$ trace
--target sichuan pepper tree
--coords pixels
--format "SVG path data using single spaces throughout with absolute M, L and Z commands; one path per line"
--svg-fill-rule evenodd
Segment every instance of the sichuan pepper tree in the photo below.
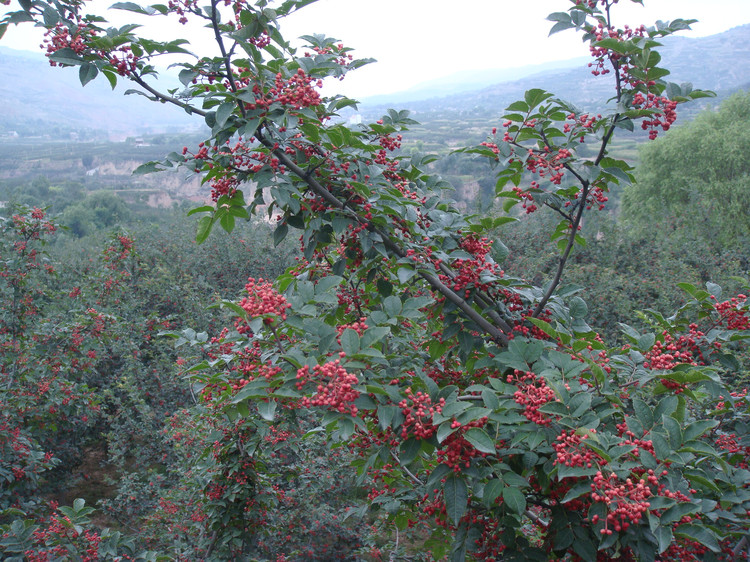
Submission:
M 222 437 L 207 445 L 201 457 L 204 515 L 193 522 L 202 529 L 196 551 L 209 556 L 239 556 L 251 550 L 262 532 L 262 516 L 274 503 L 264 500 L 266 456 L 285 446 L 300 447 L 305 435 L 320 428 L 358 457 L 351 467 L 369 488 L 369 504 L 396 533 L 392 556 L 401 548 L 398 538 L 413 530 L 434 558 L 633 560 L 737 559 L 747 551 L 748 457 L 745 340 L 748 336 L 747 297 L 722 298 L 718 287 L 685 287 L 692 299 L 672 318 L 653 313 L 654 335 L 623 326 L 629 345 L 610 350 L 586 323 L 587 306 L 576 289 L 561 284 L 566 263 L 576 244 L 585 244 L 578 231 L 585 214 L 604 205 L 610 186 L 631 183 L 631 167 L 609 154 L 610 141 L 619 130 L 644 129 L 652 139 L 675 123 L 677 104 L 708 94 L 668 82 L 658 54 L 659 39 L 689 27 L 690 20 L 619 29 L 613 21 L 617 0 L 568 1 L 568 11 L 551 14 L 552 32 L 573 29 L 591 46 L 592 73 L 612 82 L 612 95 L 603 114 L 585 113 L 539 88 L 512 104 L 484 144 L 463 150 L 487 159 L 498 170 L 496 196 L 531 213 L 543 207 L 558 215 L 559 266 L 542 288 L 503 275 L 503 245 L 492 236 L 498 226 L 516 220 L 513 214 L 476 218 L 459 212 L 441 190 L 450 186 L 429 172 L 430 157 L 399 155 L 401 136 L 411 122 L 406 111 L 390 111 L 377 122 L 348 128 L 338 116 L 355 101 L 319 93 L 323 80 L 337 79 L 368 61 L 354 59 L 349 47 L 322 35 L 305 36 L 306 47 L 295 49 L 280 34 L 278 21 L 312 1 L 178 1 L 146 7 L 124 2 L 113 7 L 141 14 L 204 22 L 216 39 L 216 54 L 179 63 L 183 90 L 159 90 L 154 61 L 161 54 L 187 54 L 187 41 L 154 41 L 136 35 L 136 27 L 106 28 L 101 17 L 85 15 L 85 3 L 25 0 L 0 25 L 33 21 L 47 29 L 47 51 L 51 64 L 77 67 L 83 84 L 102 74 L 114 85 L 122 77 L 156 101 L 172 104 L 205 121 L 211 132 L 207 141 L 138 168 L 141 173 L 182 166 L 202 175 L 214 203 L 199 207 L 198 241 L 205 240 L 216 224 L 231 232 L 235 221 L 263 211 L 275 223 L 274 240 L 281 241 L 293 229 L 300 237 L 303 261 L 273 282 L 251 278 L 243 301 L 223 304 L 237 314 L 235 325 L 216 337 L 176 334 L 178 344 L 198 346 L 207 358 L 190 369 L 194 387 Z M 581 143 L 596 146 L 594 159 L 576 154 Z

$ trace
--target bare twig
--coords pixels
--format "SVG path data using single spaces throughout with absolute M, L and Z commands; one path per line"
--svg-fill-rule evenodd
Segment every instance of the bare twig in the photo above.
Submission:
M 390 453 L 393 458 L 411 479 L 418 485 L 422 486 L 425 484 L 417 477 L 404 465 L 396 454 L 391 450 Z

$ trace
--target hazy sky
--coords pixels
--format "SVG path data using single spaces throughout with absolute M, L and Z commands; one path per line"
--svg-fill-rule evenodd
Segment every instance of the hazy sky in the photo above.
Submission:
M 566 0 L 319 0 L 283 22 L 282 30 L 287 38 L 312 33 L 325 33 L 355 48 L 358 56 L 375 58 L 379 61 L 352 74 L 340 85 L 340 90 L 350 96 L 359 97 L 402 90 L 424 81 L 468 69 L 508 68 L 587 55 L 587 50 L 573 30 L 546 37 L 552 24 L 544 19 L 550 12 L 567 10 L 571 3 Z M 698 19 L 691 36 L 711 35 L 741 24 L 750 23 L 750 0 L 645 0 L 646 7 L 623 0 L 613 10 L 618 24 L 651 25 L 657 20 Z M 144 35 L 158 39 L 188 36 L 195 39 L 201 32 L 178 25 L 165 25 L 165 18 L 147 18 Z M 37 50 L 42 33 L 34 33 L 28 25 L 16 29 L 10 28 L 0 44 L 11 48 Z M 133 19 L 132 14 L 114 11 L 106 16 L 110 21 L 122 24 Z M 112 4 L 112 0 L 93 0 L 91 12 L 102 13 L 103 8 Z M 11 9 L 15 9 L 16 0 L 12 0 Z M 198 41 L 194 51 L 201 51 Z

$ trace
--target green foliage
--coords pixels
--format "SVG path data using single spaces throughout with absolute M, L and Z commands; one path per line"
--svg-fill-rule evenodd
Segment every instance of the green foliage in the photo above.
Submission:
M 180 62 L 183 93 L 160 92 L 150 85 L 155 55 L 185 52 L 186 41 L 155 42 L 135 35 L 136 25 L 105 29 L 101 19 L 81 15 L 79 2 L 49 4 L 36 0 L 7 15 L 3 23 L 35 20 L 56 36 L 51 62 L 78 68 L 82 84 L 102 75 L 113 84 L 123 76 L 158 101 L 173 104 L 200 118 L 211 130 L 207 140 L 140 167 L 136 173 L 185 168 L 210 185 L 212 204 L 198 206 L 197 242 L 208 243 L 214 229 L 234 233 L 253 212 L 271 219 L 275 245 L 295 232 L 302 250 L 298 263 L 274 279 L 250 276 L 241 299 L 223 299 L 215 307 L 225 328 L 197 331 L 180 314 L 161 316 L 169 304 L 146 280 L 150 274 L 131 234 L 115 233 L 106 243 L 92 282 L 81 295 L 105 312 L 89 307 L 69 320 L 97 337 L 75 349 L 83 383 L 97 389 L 118 467 L 128 470 L 127 451 L 137 447 L 149 469 L 122 477 L 118 498 L 106 504 L 114 516 L 146 522 L 146 540 L 173 559 L 234 559 L 256 557 L 322 559 L 368 546 L 390 551 L 391 558 L 422 541 L 424 557 L 456 560 L 549 559 L 729 560 L 746 550 L 750 493 L 747 489 L 750 405 L 745 387 L 750 316 L 746 293 L 725 297 L 716 283 L 681 285 L 689 300 L 671 317 L 649 310 L 642 330 L 621 323 L 627 345 L 609 347 L 588 323 L 589 307 L 577 288 L 560 283 L 577 247 L 587 248 L 583 218 L 604 205 L 610 188 L 633 182 L 633 168 L 608 153 L 613 135 L 642 126 L 652 139 L 675 122 L 677 104 L 711 94 L 665 81 L 658 40 L 690 25 L 684 19 L 635 29 L 611 27 L 613 0 L 573 2 L 567 12 L 554 14 L 555 27 L 580 30 L 592 48 L 594 73 L 613 72 L 617 75 L 609 106 L 601 115 L 590 115 L 536 87 L 508 107 L 503 122 L 483 143 L 458 151 L 487 160 L 496 175 L 494 191 L 506 212 L 519 205 L 528 214 L 546 207 L 558 220 L 548 228 L 556 249 L 549 280 L 540 288 L 499 269 L 509 250 L 493 236 L 499 226 L 516 222 L 512 216 L 466 216 L 443 193 L 451 187 L 430 172 L 431 156 L 399 154 L 403 133 L 414 123 L 406 111 L 389 110 L 378 122 L 346 127 L 338 111 L 357 103 L 339 96 L 323 99 L 317 89 L 324 78 L 338 78 L 370 61 L 353 59 L 349 47 L 322 35 L 304 36 L 305 47 L 297 52 L 281 37 L 279 19 L 310 1 L 288 0 L 271 9 L 265 1 L 235 3 L 221 19 L 221 3 L 115 7 L 145 15 L 200 19 L 213 28 L 220 56 Z M 387 541 L 343 524 L 330 527 L 346 503 L 362 501 L 351 517 L 373 521 Z M 175 344 L 179 359 L 152 341 L 158 325 Z M 313 465 L 341 487 L 322 482 L 303 490 Z M 171 269 L 154 276 L 155 284 L 173 280 Z M 62 512 L 73 517 L 85 507 L 80 502 Z M 147 400 L 157 391 L 168 398 L 155 404 Z M 163 442 L 155 437 L 168 412 Z M 21 535 L 28 523 L 10 522 Z M 171 359 L 185 371 L 166 368 Z M 283 526 L 300 523 L 294 535 Z M 51 349 L 69 349 L 53 340 Z
M 101 231 L 126 222 L 130 215 L 130 210 L 123 200 L 113 193 L 104 191 L 91 194 L 81 201 L 67 207 L 60 217 L 60 221 L 71 229 L 72 233 L 79 237 L 92 234 L 96 231 Z
M 660 239 L 668 236 L 677 242 L 703 239 L 715 252 L 746 244 L 750 236 L 750 223 L 747 210 L 750 205 L 750 169 L 744 148 L 750 143 L 750 93 L 737 93 L 722 103 L 718 110 L 707 110 L 698 115 L 695 120 L 670 131 L 664 139 L 641 148 L 637 183 L 626 189 L 623 198 L 622 217 L 636 230 L 652 233 L 657 227 Z

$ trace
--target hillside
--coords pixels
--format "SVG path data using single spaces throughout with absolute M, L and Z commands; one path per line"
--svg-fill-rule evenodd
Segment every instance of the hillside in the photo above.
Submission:
M 50 67 L 45 57 L 40 54 L 0 47 L 0 70 L 4 78 L 0 83 L 0 97 L 3 101 L 3 111 L 0 117 L 0 135 L 8 135 L 12 130 L 22 137 L 33 136 L 37 137 L 64 138 L 72 132 L 83 138 L 100 138 L 118 140 L 131 136 L 181 129 L 194 125 L 187 115 L 179 109 L 155 104 L 139 95 L 123 95 L 127 84 L 117 85 L 121 99 L 115 100 L 108 82 L 102 79 L 92 81 L 82 89 L 77 72 L 73 69 L 62 69 Z
M 663 41 L 664 45 L 660 50 L 664 67 L 671 69 L 672 73 L 667 79 L 674 82 L 692 82 L 695 87 L 716 91 L 721 99 L 739 89 L 745 89 L 750 83 L 750 24 L 733 28 L 722 33 L 701 38 L 671 37 Z M 549 70 L 516 80 L 502 82 L 476 90 L 440 97 L 433 97 L 406 102 L 401 105 L 419 114 L 422 121 L 427 115 L 449 111 L 465 112 L 470 111 L 480 113 L 501 111 L 511 102 L 522 97 L 526 90 L 543 85 L 558 96 L 585 108 L 598 109 L 593 107 L 594 101 L 608 98 L 613 84 L 605 77 L 594 77 L 585 63 L 573 68 L 566 68 L 562 62 L 559 70 Z M 384 110 L 384 105 L 365 104 L 363 111 L 369 115 Z

